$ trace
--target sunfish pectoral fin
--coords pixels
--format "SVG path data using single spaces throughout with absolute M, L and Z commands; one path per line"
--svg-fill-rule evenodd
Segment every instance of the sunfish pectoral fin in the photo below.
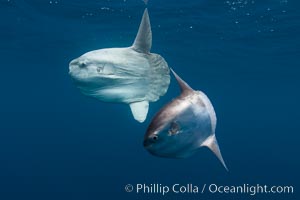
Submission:
M 141 123 L 144 122 L 147 116 L 148 111 L 149 107 L 149 102 L 147 101 L 143 101 L 139 102 L 135 102 L 130 104 L 130 106 L 134 119 Z
M 132 47 L 135 51 L 143 53 L 149 53 L 152 45 L 152 34 L 150 21 L 148 12 L 147 8 L 146 8 L 143 15 L 142 20 L 140 24 L 139 29 Z
M 216 139 L 215 135 L 213 135 L 209 137 L 201 144 L 201 146 L 205 146 L 209 148 L 218 158 L 227 171 L 229 171 L 224 161 L 220 151 L 218 143 Z

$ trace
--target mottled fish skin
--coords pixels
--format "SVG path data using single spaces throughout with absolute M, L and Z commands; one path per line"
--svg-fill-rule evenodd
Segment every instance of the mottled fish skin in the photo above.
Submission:
M 173 71 L 172 71 L 181 89 L 181 95 L 176 98 L 162 108 L 154 117 L 147 129 L 144 139 L 144 147 L 152 154 L 159 157 L 176 158 L 184 158 L 192 155 L 201 147 L 205 146 L 212 150 L 222 163 L 227 170 L 227 168 L 221 154 L 215 135 L 215 131 L 217 119 L 213 106 L 207 96 L 202 91 L 195 91 Z
M 163 57 L 150 51 L 152 44 L 152 34 L 149 16 L 147 9 L 145 9 L 137 35 L 131 47 L 121 48 L 110 48 L 97 50 L 88 52 L 70 62 L 69 69 L 69 73 L 75 84 L 83 94 L 97 99 L 104 102 L 122 103 L 129 104 L 133 115 L 137 121 L 142 122 L 146 119 L 150 102 L 156 101 L 167 92 L 170 81 L 170 71 L 167 63 Z

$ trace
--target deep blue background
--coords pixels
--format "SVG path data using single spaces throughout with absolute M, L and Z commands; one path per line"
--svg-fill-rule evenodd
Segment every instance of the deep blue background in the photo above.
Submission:
M 108 47 L 123 47 L 131 45 L 135 36 L 144 8 L 143 2 L 139 0 L 109 0 L 105 1 L 61 0 L 0 0 L 0 195 L 1 200 L 19 199 L 42 200 L 76 199 L 87 200 L 112 199 L 159 199 L 161 195 L 138 195 L 124 192 L 124 186 L 128 183 L 152 183 L 171 184 L 176 183 L 201 185 L 205 183 L 236 185 L 244 184 L 293 185 L 295 194 L 257 195 L 254 199 L 299 199 L 299 174 L 300 164 L 299 153 L 300 51 L 300 20 L 299 3 L 295 0 L 231 1 L 205 0 L 177 1 L 149 0 L 149 10 L 153 33 L 153 46 L 152 51 L 163 55 L 171 67 L 194 88 L 204 91 L 210 98 L 214 106 L 218 117 L 217 136 L 222 153 L 230 171 L 228 174 L 213 154 L 204 148 L 192 157 L 181 160 L 164 159 L 151 156 L 142 146 L 144 132 L 152 117 L 161 107 L 180 93 L 173 78 L 169 91 L 160 101 L 151 104 L 147 121 L 141 125 L 132 118 L 129 107 L 124 105 L 103 103 L 84 96 L 76 89 L 68 75 L 68 64 L 70 60 L 88 51 Z M 235 198 L 250 199 L 250 195 L 219 195 L 213 194 L 195 195 L 187 194 L 174 197 L 178 199 L 230 199 Z

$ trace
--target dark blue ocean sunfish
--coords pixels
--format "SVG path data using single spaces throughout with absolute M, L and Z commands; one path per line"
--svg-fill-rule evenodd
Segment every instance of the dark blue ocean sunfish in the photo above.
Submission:
M 149 17 L 147 9 L 145 9 L 137 35 L 132 46 L 124 48 L 110 48 L 91 51 L 84 54 L 78 58 L 71 61 L 69 67 L 69 73 L 75 84 L 80 90 L 84 94 L 88 96 L 93 97 L 101 101 L 107 102 L 122 103 L 129 104 L 133 115 L 137 121 L 142 122 L 146 119 L 149 107 L 149 102 L 155 102 L 167 92 L 170 81 L 170 71 L 167 63 L 162 56 L 150 52 L 152 44 L 152 34 Z
M 181 89 L 181 95 L 176 98 L 162 108 L 154 117 L 147 129 L 144 139 L 144 147 L 152 154 L 159 157 L 180 158 L 184 158 L 189 156 L 196 152 L 200 148 L 204 146 L 208 147 L 218 158 L 226 169 L 227 171 L 227 168 L 221 154 L 218 143 L 216 139 L 215 132 L 217 120 L 213 106 L 207 96 L 202 91 L 195 91 L 172 70 L 173 73 Z

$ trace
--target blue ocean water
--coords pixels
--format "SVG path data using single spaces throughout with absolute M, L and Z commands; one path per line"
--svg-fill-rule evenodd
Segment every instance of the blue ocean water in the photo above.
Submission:
M 145 131 L 154 114 L 164 105 L 180 93 L 173 77 L 168 93 L 157 102 L 151 104 L 147 121 L 141 125 L 132 118 L 128 105 L 103 103 L 82 95 L 72 82 L 68 74 L 68 65 L 71 60 L 88 51 L 102 48 L 130 46 L 135 37 L 145 5 L 141 0 L 50 0 L 0 0 L 0 45 L 1 71 L 0 86 L 1 90 L 0 109 L 0 200 L 21 199 L 40 200 L 79 199 L 84 200 L 123 199 L 299 199 L 299 143 L 300 61 L 300 21 L 299 2 L 291 0 L 214 0 L 166 1 L 150 0 L 148 6 L 153 32 L 153 42 L 152 51 L 161 54 L 173 69 L 194 88 L 205 92 L 213 103 L 218 119 L 216 136 L 230 172 L 226 172 L 218 160 L 209 150 L 204 148 L 190 158 L 177 160 L 154 157 L 144 150 L 142 143 Z M 125 184 L 145 184 L 179 185 L 191 184 L 197 185 L 212 184 L 234 186 L 243 184 L 277 186 L 294 186 L 294 194 L 222 194 L 206 192 L 202 194 L 145 194 L 124 191 Z

